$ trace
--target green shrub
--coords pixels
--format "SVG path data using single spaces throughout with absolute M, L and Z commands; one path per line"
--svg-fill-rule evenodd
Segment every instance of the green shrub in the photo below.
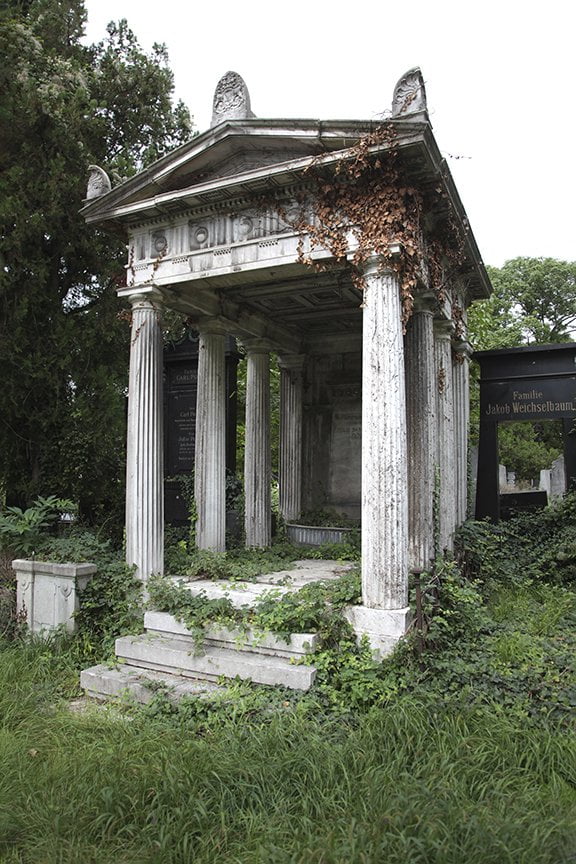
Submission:
M 7 507 L 0 515 L 0 549 L 8 550 L 14 557 L 21 556 L 26 556 L 39 551 L 48 530 L 53 526 L 63 512 L 76 511 L 76 505 L 68 499 L 61 499 L 54 496 L 43 497 L 39 496 L 30 507 L 25 510 L 15 506 Z

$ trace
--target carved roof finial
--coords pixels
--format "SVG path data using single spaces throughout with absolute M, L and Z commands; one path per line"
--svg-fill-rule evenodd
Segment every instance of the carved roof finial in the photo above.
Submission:
M 249 91 L 242 77 L 237 72 L 229 71 L 221 78 L 216 87 L 213 102 L 213 111 L 211 128 L 227 120 L 247 119 L 255 117 L 251 109 Z
M 392 106 L 392 117 L 399 117 L 419 113 L 427 113 L 427 104 L 424 80 L 421 71 L 419 67 L 415 67 L 404 74 L 398 81 L 394 90 Z
M 108 176 L 104 170 L 98 166 L 94 165 L 88 166 L 89 174 L 86 195 L 86 200 L 91 200 L 99 197 L 111 191 L 111 182 Z

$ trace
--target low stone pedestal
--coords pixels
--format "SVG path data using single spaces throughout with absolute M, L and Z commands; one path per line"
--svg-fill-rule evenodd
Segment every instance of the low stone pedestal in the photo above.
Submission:
M 347 606 L 343 611 L 344 616 L 351 625 L 359 641 L 364 636 L 368 637 L 369 643 L 374 653 L 375 659 L 381 659 L 391 653 L 399 641 L 406 633 L 410 625 L 412 614 L 409 607 L 388 610 L 363 606 Z
M 79 595 L 96 572 L 96 565 L 89 563 L 76 564 L 72 563 L 60 564 L 49 562 L 40 562 L 28 559 L 17 559 L 12 562 L 17 582 L 17 614 L 26 616 L 26 622 L 30 631 L 34 633 L 49 632 L 63 626 L 67 633 L 75 633 L 76 626 L 74 614 L 79 608 Z

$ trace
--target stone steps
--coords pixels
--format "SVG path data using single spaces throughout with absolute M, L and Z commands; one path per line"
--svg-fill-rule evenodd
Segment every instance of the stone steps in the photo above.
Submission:
M 81 672 L 81 684 L 90 696 L 101 699 L 129 696 L 137 702 L 148 703 L 160 688 L 175 702 L 184 695 L 205 698 L 224 689 L 215 682 L 236 677 L 258 684 L 275 685 L 305 691 L 313 685 L 317 669 L 305 662 L 306 655 L 317 647 L 318 636 L 313 633 L 294 633 L 284 638 L 275 634 L 236 629 L 208 623 L 200 635 L 189 630 L 174 616 L 165 612 L 147 611 L 144 620 L 145 634 L 122 637 L 116 641 L 117 666 L 111 669 L 105 666 L 96 666 Z M 176 577 L 173 582 L 195 596 L 202 595 L 210 599 L 228 598 L 235 609 L 253 608 L 264 598 L 279 598 L 314 582 L 337 578 L 351 566 L 333 561 L 296 561 L 286 570 L 261 576 L 254 582 L 233 582 L 202 580 L 187 582 Z
M 236 677 L 260 684 L 279 685 L 299 690 L 308 690 L 313 683 L 316 671 L 312 666 L 291 664 L 289 658 L 205 645 L 195 651 L 190 641 L 149 634 L 121 637 L 116 640 L 116 657 L 125 664 L 191 678 L 216 682 L 223 677 L 232 679 Z
M 171 702 L 177 702 L 184 696 L 203 698 L 222 692 L 223 688 L 209 681 L 198 681 L 152 670 L 142 670 L 132 666 L 122 665 L 111 668 L 105 665 L 98 665 L 81 671 L 80 684 L 88 696 L 101 700 L 113 698 L 135 701 L 147 705 L 161 688 Z
M 291 634 L 286 638 L 268 632 L 262 633 L 251 630 L 242 630 L 226 628 L 218 625 L 210 625 L 204 629 L 204 644 L 211 646 L 251 652 L 301 660 L 308 653 L 316 648 L 318 637 L 313 633 Z M 160 635 L 187 641 L 193 645 L 197 644 L 197 636 L 186 628 L 186 626 L 172 615 L 164 612 L 149 611 L 145 613 L 144 623 L 147 634 Z

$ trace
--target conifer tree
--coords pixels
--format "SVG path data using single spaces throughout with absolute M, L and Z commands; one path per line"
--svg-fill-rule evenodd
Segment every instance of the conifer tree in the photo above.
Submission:
M 155 45 L 150 54 L 143 52 L 125 20 L 109 25 L 107 40 L 88 47 L 81 42 L 86 16 L 83 0 L 7 0 L 0 11 L 0 54 L 4 58 L 0 71 L 0 489 L 11 503 L 23 503 L 38 494 L 61 494 L 78 500 L 85 514 L 94 515 L 97 510 L 118 513 L 122 502 L 128 327 L 117 317 L 121 308 L 114 290 L 124 277 L 125 238 L 108 236 L 85 224 L 78 213 L 85 195 L 88 164 L 99 164 L 118 182 L 191 137 L 191 122 L 186 107 L 172 102 L 173 80 L 164 46 Z

